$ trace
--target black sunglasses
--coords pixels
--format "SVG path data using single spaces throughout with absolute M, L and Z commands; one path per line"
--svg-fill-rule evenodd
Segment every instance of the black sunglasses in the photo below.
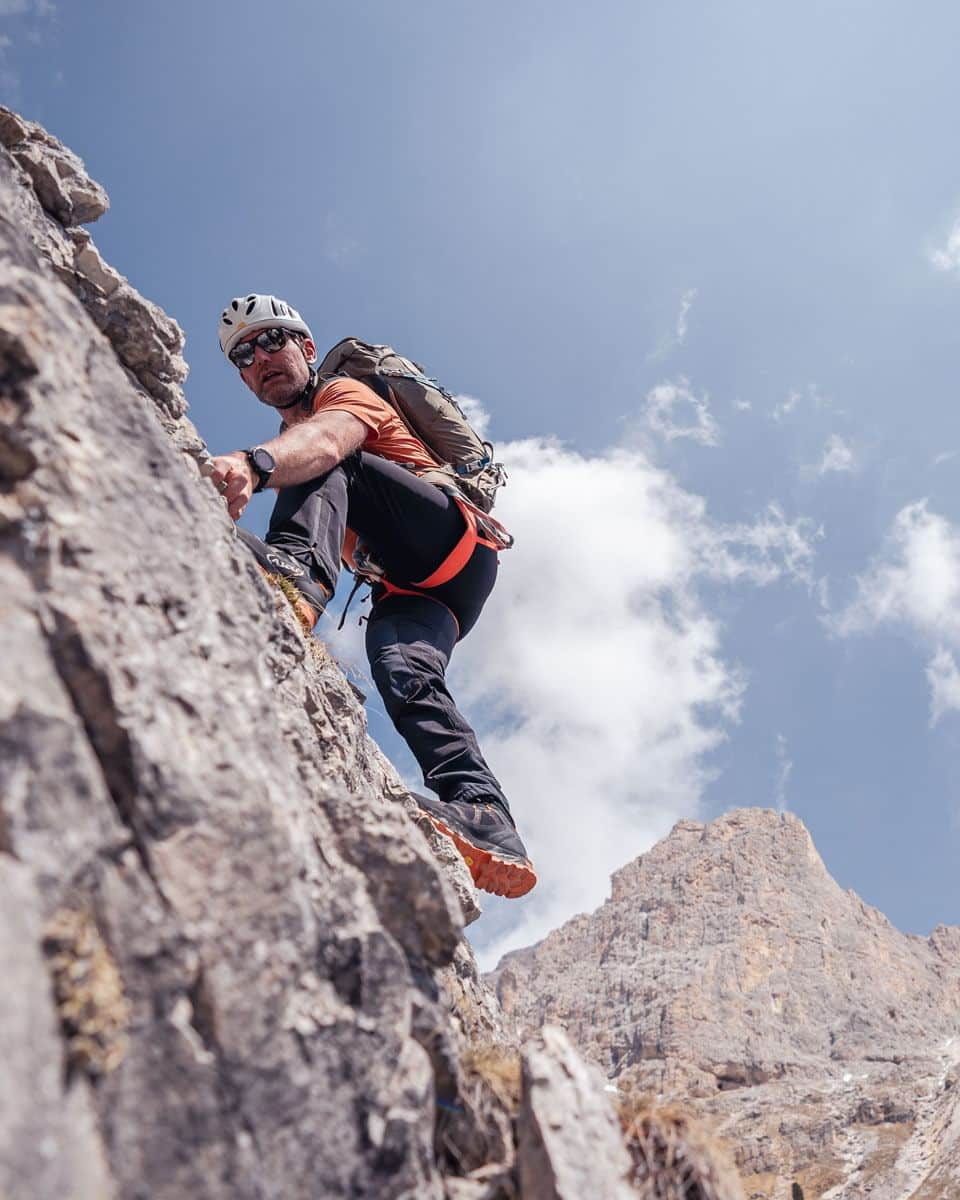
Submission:
M 287 339 L 295 339 L 296 335 L 280 328 L 268 328 L 260 331 L 251 339 L 238 343 L 228 354 L 230 361 L 239 369 L 247 368 L 254 362 L 256 346 L 260 347 L 270 354 L 276 353 L 286 344 Z

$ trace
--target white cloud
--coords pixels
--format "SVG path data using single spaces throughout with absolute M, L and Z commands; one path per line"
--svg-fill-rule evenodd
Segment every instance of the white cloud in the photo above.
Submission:
M 887 626 L 898 626 L 916 634 L 935 648 L 926 673 L 931 686 L 931 711 L 934 724 L 948 709 L 960 707 L 960 683 L 951 650 L 960 647 L 960 530 L 947 519 L 929 511 L 925 499 L 906 506 L 896 516 L 882 552 L 857 581 L 857 596 L 847 608 L 827 622 L 840 635 L 868 633 Z
M 774 409 L 772 415 L 775 420 L 780 420 L 794 410 L 797 406 L 802 398 L 802 393 L 798 390 L 792 389 L 789 393 L 786 399 L 777 404 Z
M 750 411 L 752 408 L 752 402 L 748 400 L 742 400 L 738 398 L 734 400 L 733 405 L 735 410 L 743 412 Z
M 777 762 L 777 769 L 775 793 L 775 802 L 776 810 L 780 813 L 786 812 L 787 807 L 786 794 L 789 781 L 793 768 L 793 761 L 789 758 L 787 740 L 783 734 L 777 734 L 775 751 Z
M 815 383 L 810 383 L 803 389 L 795 388 L 791 389 L 786 398 L 775 405 L 771 413 L 773 419 L 779 421 L 794 411 L 800 403 L 811 404 L 817 409 L 832 408 L 834 403 L 823 395 Z
M 556 442 L 534 439 L 497 447 L 511 475 L 496 512 L 517 538 L 517 547 L 504 555 L 500 579 L 478 626 L 457 650 L 451 669 L 451 688 L 477 728 L 482 747 L 509 795 L 520 830 L 541 873 L 541 883 L 527 899 L 493 909 L 476 931 L 485 965 L 492 965 L 506 950 L 530 943 L 570 916 L 603 902 L 612 870 L 648 848 L 680 817 L 694 814 L 711 771 L 707 758 L 736 719 L 745 683 L 740 670 L 722 656 L 721 627 L 700 595 L 704 584 L 806 580 L 815 536 L 808 522 L 791 522 L 773 505 L 753 523 L 726 527 L 711 523 L 703 500 L 685 491 L 639 449 L 618 447 L 588 458 Z
M 56 6 L 49 0 L 0 0 L 0 18 L 4 17 L 25 15 L 29 14 L 39 17 L 44 17 L 52 15 L 56 12 Z
M 479 401 L 473 397 L 465 394 L 458 394 L 453 398 L 460 407 L 476 433 L 482 439 L 487 438 L 489 427 L 489 416 Z
M 954 656 L 949 650 L 941 646 L 936 651 L 927 666 L 926 673 L 931 689 L 931 725 L 936 725 L 944 714 L 952 710 L 960 710 L 960 676 Z
M 688 289 L 681 298 L 681 309 L 677 319 L 674 333 L 676 346 L 682 345 L 686 338 L 688 331 L 688 316 L 697 295 L 697 289 Z
M 958 451 L 954 450 L 939 452 L 933 459 L 931 466 L 936 467 L 956 457 Z
M 869 632 L 882 625 L 897 624 L 909 627 L 934 642 L 960 646 L 960 532 L 947 519 L 929 511 L 925 500 L 909 504 L 898 513 L 888 534 L 884 551 L 858 579 L 856 599 L 832 622 L 836 631 L 842 634 Z
M 822 476 L 830 472 L 852 472 L 855 467 L 854 455 L 849 445 L 838 435 L 834 434 L 830 436 L 827 442 L 820 462 L 817 468 L 817 473 Z
M 648 392 L 643 408 L 643 420 L 647 427 L 655 434 L 669 441 L 681 438 L 688 438 L 703 445 L 716 446 L 719 440 L 719 429 L 709 409 L 709 396 L 705 393 L 700 398 L 694 394 L 687 379 L 681 376 L 676 382 L 669 382 L 658 385 Z
M 4 102 L 8 107 L 18 108 L 21 103 L 21 80 L 19 72 L 10 64 L 8 52 L 12 44 L 12 39 L 4 35 L 0 35 L 0 96 L 4 97 Z
M 816 585 L 810 571 L 815 557 L 815 542 L 823 537 L 823 530 L 805 517 L 789 522 L 779 505 L 773 502 L 752 522 L 723 526 L 709 527 L 701 548 L 701 561 L 707 573 L 728 583 L 749 582 L 763 587 L 784 578 L 812 587 Z
M 343 608 L 353 587 L 354 577 L 343 572 L 336 595 L 317 629 L 317 633 L 348 677 L 366 693 L 371 682 L 367 673 L 367 663 L 364 644 L 364 618 L 369 614 L 369 594 L 365 584 L 354 596 L 344 618 Z M 340 628 L 341 617 L 344 622 Z
M 688 317 L 697 295 L 697 289 L 691 288 L 684 292 L 681 298 L 681 306 L 673 330 L 659 341 L 657 346 L 647 357 L 647 362 L 659 360 L 666 357 L 685 342 L 689 330 Z
M 12 38 L 6 34 L 0 34 L 0 93 L 4 98 L 4 103 L 13 108 L 20 108 L 22 94 L 20 73 L 18 68 L 10 62 L 10 50 L 14 43 Z M 11 17 L 30 16 L 44 18 L 52 16 L 56 11 L 55 5 L 48 0 L 0 0 L 0 20 Z M 41 44 L 42 38 L 40 30 L 30 29 L 24 35 L 28 42 Z M 62 72 L 58 72 L 57 82 L 62 82 Z
M 951 271 L 960 272 L 960 217 L 954 223 L 945 244 L 942 248 L 932 250 L 928 254 L 928 259 L 936 269 L 944 272 Z
M 337 213 L 327 212 L 324 216 L 318 234 L 319 247 L 322 254 L 326 259 L 337 266 L 344 266 L 356 260 L 364 254 L 364 247 L 352 230 L 349 222 L 342 219 Z

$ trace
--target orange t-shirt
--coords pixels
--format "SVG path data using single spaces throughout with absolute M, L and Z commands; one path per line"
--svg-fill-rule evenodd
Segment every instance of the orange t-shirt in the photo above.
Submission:
M 304 414 L 299 406 L 293 410 L 297 415 L 288 423 L 297 424 L 321 412 L 344 410 L 360 420 L 369 431 L 361 449 L 390 460 L 412 466 L 417 471 L 439 466 L 437 459 L 407 427 L 394 409 L 365 384 L 352 379 L 338 377 L 329 381 L 318 390 L 314 398 L 312 414 Z
M 399 463 L 411 466 L 417 471 L 433 468 L 440 464 L 425 446 L 407 427 L 393 408 L 366 385 L 353 379 L 337 377 L 320 386 L 314 398 L 313 413 L 304 413 L 299 405 L 294 408 L 288 420 L 286 412 L 282 414 L 285 425 L 298 424 L 321 412 L 334 411 L 346 411 L 366 425 L 368 432 L 361 449 Z M 356 534 L 347 528 L 341 554 L 348 566 L 353 567 L 353 553 L 357 540 Z

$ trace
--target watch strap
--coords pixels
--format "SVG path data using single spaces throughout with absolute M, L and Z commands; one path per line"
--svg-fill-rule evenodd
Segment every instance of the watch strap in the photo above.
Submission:
M 257 465 L 255 455 L 257 450 L 262 449 L 259 447 L 253 447 L 245 451 L 246 458 L 250 466 L 254 476 L 255 482 L 253 490 L 255 494 L 263 491 L 267 484 L 272 474 L 274 468 L 264 469 Z

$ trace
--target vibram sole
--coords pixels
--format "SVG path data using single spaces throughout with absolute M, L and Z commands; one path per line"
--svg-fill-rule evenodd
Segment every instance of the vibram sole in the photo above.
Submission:
M 447 825 L 440 817 L 429 811 L 424 810 L 435 828 L 453 841 L 469 869 L 476 887 L 489 893 L 509 898 L 518 898 L 530 892 L 538 881 L 537 873 L 528 859 L 519 860 L 502 857 L 469 841 L 466 836 Z

